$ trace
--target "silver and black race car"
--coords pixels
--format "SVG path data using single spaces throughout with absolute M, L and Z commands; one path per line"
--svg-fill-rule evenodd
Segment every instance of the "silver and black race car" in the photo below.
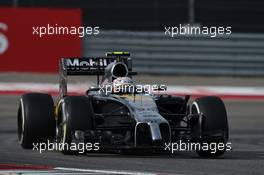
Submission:
M 111 52 L 106 54 L 106 57 L 92 58 L 62 58 L 59 65 L 60 77 L 60 93 L 55 105 L 53 99 L 50 95 L 41 93 L 32 93 L 24 94 L 20 100 L 18 112 L 18 135 L 21 146 L 26 149 L 32 149 L 33 144 L 50 141 L 60 145 L 69 145 L 83 143 L 90 143 L 94 144 L 102 150 L 116 150 L 120 151 L 143 150 L 147 150 L 155 152 L 165 152 L 175 148 L 176 144 L 183 143 L 196 146 L 200 144 L 207 145 L 207 149 L 195 149 L 198 154 L 203 157 L 216 157 L 222 155 L 226 150 L 226 144 L 229 138 L 227 115 L 224 104 L 219 97 L 210 96 L 200 97 L 189 103 L 190 96 L 173 96 L 166 93 L 166 87 L 162 85 L 152 85 L 155 87 L 150 89 L 150 86 L 138 85 L 133 82 L 132 76 L 138 74 L 132 71 L 132 60 L 128 52 Z M 80 96 L 71 95 L 67 93 L 67 76 L 73 76 L 76 75 L 92 75 L 97 76 L 97 85 L 90 86 L 84 94 Z M 79 150 L 65 149 L 59 149 L 65 154 L 74 154 Z M 209 145 L 214 143 L 214 152 Z M 215 147 L 216 144 L 221 144 L 221 147 Z

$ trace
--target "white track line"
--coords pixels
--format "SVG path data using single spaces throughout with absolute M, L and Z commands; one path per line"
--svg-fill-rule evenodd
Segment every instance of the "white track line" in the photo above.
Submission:
M 57 167 L 53 169 L 58 170 L 65 170 L 69 171 L 84 172 L 96 173 L 109 174 L 129 175 L 157 175 L 156 173 L 152 173 L 140 172 L 127 171 L 111 170 L 105 170 L 91 169 L 87 169 L 71 168 Z
M 63 174 L 68 175 L 104 175 L 106 174 L 91 172 L 68 172 L 62 171 L 64 172 L 54 171 L 38 170 L 39 171 L 33 170 L 29 171 L 19 170 L 7 170 L 1 171 L 0 169 L 0 174 L 12 174 L 29 175 L 34 175 L 38 174 L 45 175 L 53 174 L 56 175 L 54 174 L 61 175 Z
M 0 174 L 21 174 L 23 175 L 40 174 L 44 175 L 49 174 L 56 174 L 61 175 L 59 174 L 75 175 L 73 174 L 80 175 L 107 175 L 105 174 L 110 175 L 112 174 L 117 175 L 159 175 L 160 173 L 154 173 L 144 172 L 133 171 L 115 170 L 108 170 L 90 169 L 72 168 L 60 167 L 56 167 L 52 169 L 54 170 L 0 170 Z M 174 175 L 181 175 L 179 174 L 175 174 L 174 172 Z M 165 173 L 161 173 L 165 175 L 167 174 Z
M 245 87 L 219 86 L 168 86 L 168 88 L 167 88 L 169 93 L 173 93 L 176 92 L 181 93 L 200 94 L 206 93 L 209 94 L 232 95 L 248 95 L 246 96 L 254 95 L 258 95 L 263 96 L 264 94 L 264 87 Z

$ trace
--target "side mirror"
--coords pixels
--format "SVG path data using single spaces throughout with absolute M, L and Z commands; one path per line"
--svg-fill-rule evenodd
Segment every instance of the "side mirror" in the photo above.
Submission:
M 88 93 L 96 92 L 100 90 L 99 86 L 95 85 L 92 86 L 91 85 L 87 91 L 86 90 L 86 95 L 90 94 Z

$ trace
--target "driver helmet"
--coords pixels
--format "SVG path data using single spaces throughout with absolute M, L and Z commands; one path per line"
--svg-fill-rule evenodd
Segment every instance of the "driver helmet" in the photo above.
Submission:
M 116 93 L 133 93 L 134 89 L 135 82 L 134 84 L 133 80 L 129 77 L 119 77 L 114 80 L 113 81 L 113 92 Z

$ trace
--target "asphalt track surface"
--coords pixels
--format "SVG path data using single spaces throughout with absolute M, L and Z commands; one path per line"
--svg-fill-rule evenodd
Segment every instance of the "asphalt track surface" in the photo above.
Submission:
M 263 100 L 256 101 L 248 100 L 243 101 L 239 100 L 225 101 L 229 118 L 230 138 L 233 150 L 226 153 L 223 157 L 216 159 L 202 159 L 197 156 L 195 152 L 176 152 L 175 154 L 161 155 L 122 155 L 114 153 L 90 153 L 86 155 L 78 156 L 67 156 L 63 155 L 59 152 L 55 152 L 47 151 L 41 154 L 37 151 L 28 150 L 24 150 L 19 146 L 17 136 L 17 129 L 16 114 L 19 100 L 19 96 L 7 95 L 0 95 L 0 164 L 19 164 L 46 165 L 56 167 L 64 167 L 99 170 L 127 171 L 150 172 L 161 174 L 249 174 L 264 174 L 264 113 Z M 263 86 L 263 82 L 255 81 L 251 85 Z M 188 77 L 183 80 L 189 83 Z M 1 81 L 5 81 L 3 77 L 0 76 Z M 251 81 L 241 81 L 242 84 Z M 223 79 L 222 84 L 226 84 Z M 42 81 L 46 82 L 45 77 Z M 30 79 L 32 83 L 34 80 Z M 235 82 L 230 80 L 226 81 Z M 8 78 L 5 80 L 11 80 Z

